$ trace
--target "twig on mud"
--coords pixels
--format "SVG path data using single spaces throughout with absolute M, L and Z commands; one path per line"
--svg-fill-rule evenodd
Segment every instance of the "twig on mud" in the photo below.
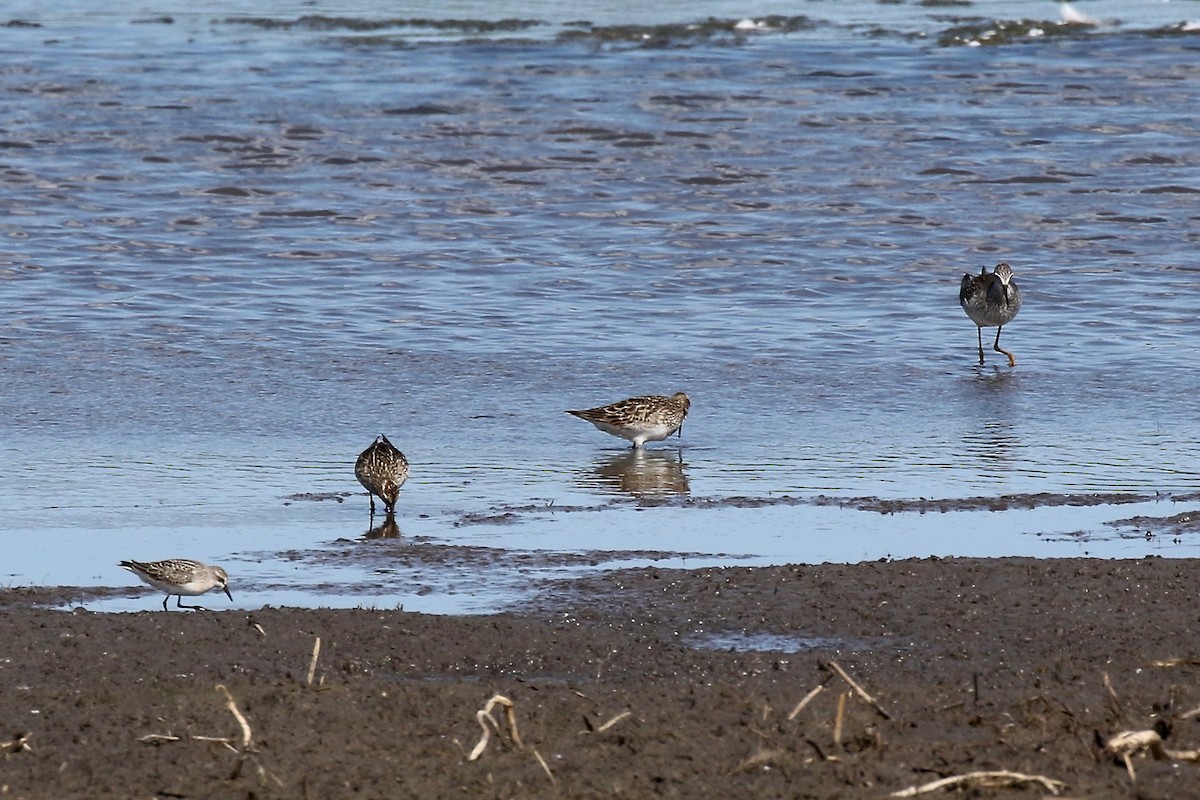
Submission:
M 195 741 L 200 741 L 223 744 L 232 751 L 237 752 L 232 739 L 228 737 L 219 737 L 196 735 L 192 735 L 190 738 Z
M 222 684 L 217 684 L 216 689 L 224 694 L 227 708 L 233 715 L 241 727 L 242 737 L 241 750 L 246 752 L 249 748 L 252 740 L 252 731 L 247 721 L 238 709 L 233 697 L 226 687 Z
M 849 692 L 840 692 L 838 698 L 837 711 L 834 724 L 833 735 L 833 740 L 835 747 L 839 750 L 843 749 L 841 738 L 842 736 L 844 716 L 846 701 L 849 696 Z
M 1007 771 L 979 771 L 941 779 L 895 792 L 887 796 L 898 798 L 911 797 L 949 787 L 960 786 L 969 786 L 985 788 L 1003 788 L 1028 783 L 1039 784 L 1052 795 L 1057 796 L 1066 787 L 1065 783 L 1042 776 L 1025 774 Z
M 1106 690 L 1111 702 L 1114 711 L 1118 717 L 1122 716 L 1122 710 L 1120 701 L 1113 686 L 1108 672 L 1102 672 L 1102 681 L 1103 685 Z
M 169 734 L 148 734 L 138 738 L 137 741 L 144 743 L 173 742 L 181 741 L 182 737 Z
M 891 715 L 870 695 L 843 670 L 836 662 L 831 660 L 822 665 L 836 672 L 855 692 L 859 697 L 870 705 L 885 719 L 891 720 Z
M 1136 781 L 1136 774 L 1132 761 L 1132 757 L 1148 750 L 1155 760 L 1171 760 L 1171 756 L 1165 748 L 1163 742 L 1165 737 L 1169 732 L 1169 724 L 1164 720 L 1159 720 L 1153 729 L 1121 732 L 1104 741 L 1097 731 L 1096 736 L 1097 742 L 1103 744 L 1102 753 L 1120 759 L 1123 763 L 1131 781 Z
M 31 733 L 26 733 L 14 734 L 12 739 L 6 742 L 0 742 L 0 752 L 7 754 L 13 754 L 21 752 L 33 752 L 28 743 Z
M 320 637 L 316 637 L 315 640 L 308 672 L 307 677 L 307 685 L 311 688 L 315 675 L 316 667 L 320 652 L 321 641 Z
M 552 785 L 557 785 L 557 781 L 544 759 L 536 749 L 531 747 L 531 751 L 544 771 L 551 781 Z
M 806 738 L 805 741 L 816 753 L 819 759 L 823 761 L 837 762 L 841 760 L 837 755 L 827 755 L 816 741 L 810 738 Z
M 493 728 L 499 736 L 500 727 L 491 714 L 492 709 L 497 705 L 502 705 L 505 710 L 505 715 L 509 725 L 512 740 L 519 750 L 523 747 L 517 728 L 513 701 L 497 693 L 488 701 L 484 708 L 476 713 L 476 718 L 482 729 L 483 733 L 480 741 L 468 756 L 468 761 L 474 761 L 481 755 L 490 739 Z
M 1156 667 L 1167 668 L 1183 665 L 1200 665 L 1200 659 L 1194 658 L 1181 658 L 1177 657 L 1175 658 L 1160 659 L 1151 662 L 1151 665 Z
M 626 718 L 632 716 L 632 711 L 627 710 L 613 717 L 594 730 L 580 731 L 580 735 L 589 734 L 596 734 L 604 732 Z
M 231 780 L 239 777 L 243 766 L 246 761 L 252 761 L 258 772 L 260 780 L 270 778 L 280 789 L 284 786 L 283 782 L 276 776 L 264 767 L 250 747 L 252 740 L 252 732 L 248 722 L 238 708 L 232 695 L 223 684 L 218 684 L 215 688 L 225 696 L 226 706 L 237 721 L 241 729 L 242 738 L 240 748 L 233 748 L 240 756 L 230 777 Z
M 1200 716 L 1200 705 L 1195 708 L 1190 710 L 1179 715 L 1178 719 L 1182 721 L 1183 720 L 1191 719 L 1193 717 Z
M 1200 762 L 1200 749 L 1194 750 L 1173 750 L 1164 748 L 1164 751 L 1170 760 L 1175 761 L 1179 761 Z
M 474 761 L 481 755 L 490 740 L 493 730 L 500 736 L 500 726 L 491 713 L 496 704 L 503 706 L 512 741 L 518 750 L 525 748 L 518 732 L 515 715 L 515 704 L 507 697 L 497 694 L 492 697 L 483 708 L 475 714 L 483 732 L 479 742 L 468 756 L 468 761 Z M 530 747 L 530 751 L 552 783 L 557 786 L 557 781 L 548 765 L 536 748 Z M 609 723 L 609 725 L 621 718 L 620 716 Z
M 790 721 L 800 714 L 803 709 L 824 690 L 826 681 L 830 678 L 827 676 L 826 680 L 819 684 L 807 694 L 800 701 L 785 718 Z
M 183 741 L 185 738 L 192 741 L 201 741 L 221 744 L 233 752 L 238 752 L 233 739 L 228 737 L 218 737 L 198 735 L 192 735 L 185 737 L 169 734 L 148 734 L 138 738 L 137 741 L 143 743 L 157 744 Z
M 184 737 L 171 734 L 149 734 L 139 737 L 137 741 L 150 744 L 157 744 L 189 740 L 221 744 L 240 756 L 229 779 L 237 779 L 246 761 L 252 761 L 258 772 L 260 780 L 268 778 L 282 789 L 285 783 L 264 767 L 258 759 L 256 751 L 251 749 L 252 733 L 249 723 L 239 709 L 232 695 L 224 685 L 218 684 L 215 688 L 224 695 L 226 707 L 237 721 L 241 730 L 240 744 L 236 745 L 234 738 L 197 735 Z

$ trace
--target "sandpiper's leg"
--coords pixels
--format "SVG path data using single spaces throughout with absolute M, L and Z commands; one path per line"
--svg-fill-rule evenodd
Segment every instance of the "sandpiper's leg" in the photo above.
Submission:
M 998 326 L 997 333 L 994 344 L 994 350 L 1005 355 L 1008 358 L 1010 367 L 1015 367 L 1015 359 L 1013 353 L 1003 349 L 999 345 L 1000 331 L 1001 333 L 1002 326 Z
M 186 605 L 182 604 L 182 595 L 177 595 L 177 607 L 181 609 L 206 610 L 204 607 L 197 605 Z
M 979 360 L 979 364 L 982 365 L 984 364 L 984 352 L 982 344 L 982 327 L 977 327 L 978 348 Z
M 163 605 L 164 611 L 168 610 L 167 604 L 169 600 L 170 594 L 169 594 L 164 597 Z
M 372 518 L 375 513 L 375 509 L 374 496 L 373 494 L 369 492 L 370 510 L 370 514 Z

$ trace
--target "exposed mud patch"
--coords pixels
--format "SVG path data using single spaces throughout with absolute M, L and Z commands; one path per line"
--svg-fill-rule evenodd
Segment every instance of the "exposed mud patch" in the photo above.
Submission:
M 915 512 L 919 513 L 965 511 L 1001 511 L 1062 506 L 1085 507 L 1105 505 L 1119 505 L 1158 501 L 1180 501 L 1196 499 L 1194 495 L 1174 497 L 1160 494 L 1100 493 L 1074 494 L 1050 493 L 1027 493 L 995 496 L 982 496 L 963 498 L 945 498 L 885 499 L 874 497 L 841 498 L 820 496 L 812 499 L 812 504 L 847 507 L 884 514 Z
M 595 551 L 583 552 L 531 550 L 527 551 L 479 546 L 449 545 L 423 536 L 383 542 L 365 542 L 361 540 L 339 540 L 335 543 L 343 547 L 306 550 L 293 550 L 267 554 L 272 558 L 323 565 L 357 564 L 380 567 L 400 564 L 450 568 L 465 568 L 477 571 L 500 567 L 513 569 L 526 568 L 541 570 L 565 567 L 596 567 L 607 564 L 640 560 L 659 560 L 698 557 L 702 554 L 680 553 L 649 550 L 643 551 Z
M 1162 535 L 1179 537 L 1200 532 L 1200 510 L 1192 510 L 1169 516 L 1160 517 L 1148 516 L 1137 516 L 1129 518 L 1111 521 L 1105 524 L 1119 528 L 1132 528 L 1136 532 L 1142 532 L 1146 535 Z
M 737 496 L 714 498 L 694 498 L 681 500 L 657 498 L 640 499 L 637 503 L 644 506 L 676 506 L 688 508 L 750 508 L 809 505 L 856 509 L 884 514 L 971 511 L 1001 511 L 1062 506 L 1084 507 L 1165 501 L 1174 502 L 1191 502 L 1200 499 L 1200 493 L 1173 495 L 1162 494 L 1100 493 L 1071 494 L 1057 493 L 1026 493 L 994 496 L 981 496 L 961 498 L 883 498 L 872 496 L 849 497 L 818 495 L 805 497 L 785 495 L 773 496 Z
M 1193 502 L 1200 499 L 1200 493 L 1173 495 L 1158 493 L 1050 493 L 1046 492 L 952 498 L 884 498 L 873 496 L 844 497 L 823 495 L 807 496 L 782 495 L 709 497 L 663 496 L 640 496 L 629 498 L 615 498 L 606 503 L 591 505 L 566 505 L 540 504 L 498 505 L 485 512 L 461 512 L 455 526 L 483 524 L 514 524 L 526 517 L 558 513 L 596 512 L 623 507 L 714 509 L 734 508 L 747 509 L 780 506 L 801 506 L 805 505 L 846 508 L 883 514 L 973 511 L 1002 511 L 1066 506 L 1087 507 L 1155 502 Z
M 347 498 L 353 496 L 353 492 L 329 492 L 319 493 L 305 492 L 284 496 L 284 505 L 289 505 L 293 502 L 319 502 L 330 500 L 341 503 Z
M 619 505 L 628 505 L 630 501 L 615 499 L 610 502 L 592 505 L 557 505 L 553 503 L 508 505 L 500 505 L 484 512 L 462 512 L 454 522 L 455 527 L 475 525 L 493 525 L 516 524 L 531 516 L 603 511 Z
M 1170 748 L 1183 751 L 1200 747 L 1200 614 L 1194 601 L 1200 562 L 1193 560 L 928 560 L 839 565 L 614 572 L 558 585 L 518 613 L 460 617 L 427 616 L 399 611 L 271 609 L 219 612 L 69 613 L 13 607 L 10 590 L 0 591 L 0 693 L 6 698 L 1 742 L 5 792 L 12 797 L 522 797 L 875 798 L 940 778 L 981 770 L 1010 770 L 1066 783 L 1065 796 L 1110 799 L 1200 797 L 1200 764 L 1135 757 L 1136 781 L 1092 745 L 1094 737 L 1171 721 Z M 522 744 L 514 742 L 502 709 L 494 713 L 501 731 L 471 760 L 482 731 L 476 714 L 497 693 L 511 701 Z M 970 796 L 1033 797 L 1044 793 L 1025 789 L 967 791 Z M 874 706 L 850 688 L 838 668 L 869 694 Z M 708 644 L 730 636 L 727 648 Z

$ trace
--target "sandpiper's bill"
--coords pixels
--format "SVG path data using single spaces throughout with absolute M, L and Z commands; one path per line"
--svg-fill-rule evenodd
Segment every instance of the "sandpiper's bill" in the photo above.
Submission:
M 661 441 L 677 431 L 681 434 L 681 427 L 690 407 L 690 399 L 684 392 L 678 392 L 669 397 L 659 395 L 634 397 L 603 406 L 582 410 L 569 410 L 565 412 L 590 422 L 599 430 L 631 441 L 634 448 L 639 448 L 647 441 Z
M 208 565 L 191 559 L 168 559 L 154 562 L 141 562 L 130 560 L 120 561 L 119 565 L 138 576 L 145 583 L 167 593 L 162 606 L 166 610 L 170 596 L 177 596 L 177 608 L 204 610 L 202 606 L 182 605 L 182 596 L 198 596 L 218 587 L 232 600 L 228 587 L 228 575 L 222 567 Z
M 355 466 L 355 475 L 360 484 L 369 492 L 371 516 L 375 514 L 375 500 L 376 495 L 384 503 L 386 514 L 393 515 L 401 486 L 406 482 L 409 471 L 409 464 L 403 453 L 390 442 L 385 435 L 380 434 L 374 442 L 358 456 Z
M 977 325 L 979 364 L 984 364 L 984 354 L 982 342 L 982 327 L 996 327 L 997 331 L 994 343 L 994 350 L 1007 356 L 1010 368 L 1016 365 L 1014 354 L 999 347 L 1000 334 L 1003 326 L 1011 322 L 1021 308 L 1021 295 L 1009 264 L 1002 262 L 989 274 L 984 266 L 979 275 L 964 274 L 960 287 L 960 304 L 968 316 Z

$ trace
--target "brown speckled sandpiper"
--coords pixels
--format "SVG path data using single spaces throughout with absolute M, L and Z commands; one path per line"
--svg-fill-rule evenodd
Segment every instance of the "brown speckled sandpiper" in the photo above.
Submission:
M 599 430 L 631 441 L 634 448 L 639 448 L 647 441 L 660 441 L 678 431 L 681 437 L 681 427 L 690 407 L 690 399 L 684 392 L 678 392 L 669 397 L 659 395 L 634 397 L 603 406 L 582 410 L 570 410 L 566 412 L 590 422 Z
M 360 483 L 369 493 L 371 515 L 375 513 L 374 497 L 378 496 L 384 504 L 386 513 L 393 514 L 401 487 L 407 479 L 409 471 L 409 464 L 403 453 L 393 445 L 384 435 L 380 434 L 374 442 L 358 456 L 355 466 L 355 476 Z

